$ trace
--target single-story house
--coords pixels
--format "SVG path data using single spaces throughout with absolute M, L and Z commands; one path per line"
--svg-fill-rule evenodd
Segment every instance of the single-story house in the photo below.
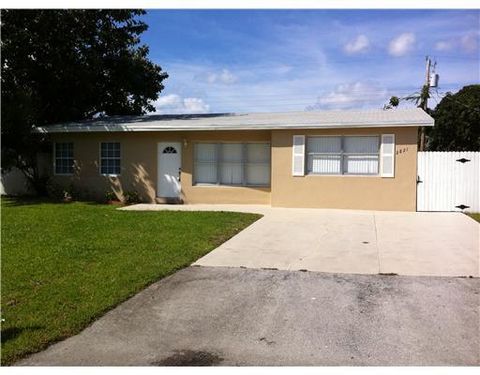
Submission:
M 58 184 L 74 184 L 78 189 L 100 198 L 112 189 L 121 198 L 125 191 L 136 191 L 145 202 L 168 203 L 172 202 L 201 203 L 262 204 L 282 207 L 306 207 L 416 211 L 417 135 L 419 126 L 433 126 L 434 120 L 420 108 L 383 110 L 234 114 L 166 115 L 111 117 L 75 123 L 61 124 L 40 128 L 40 132 L 48 133 L 52 142 L 52 176 Z

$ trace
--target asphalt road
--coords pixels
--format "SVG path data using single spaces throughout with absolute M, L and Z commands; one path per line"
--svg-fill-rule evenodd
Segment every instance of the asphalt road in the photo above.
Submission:
M 189 267 L 153 285 L 108 313 L 78 335 L 57 344 L 18 363 L 24 365 L 350 365 L 480 365 L 479 319 L 480 279 L 459 278 L 333 274 L 310 272 L 211 267 Z

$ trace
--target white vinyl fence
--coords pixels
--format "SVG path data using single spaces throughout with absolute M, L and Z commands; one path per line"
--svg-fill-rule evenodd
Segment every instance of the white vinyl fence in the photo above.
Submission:
M 453 211 L 480 212 L 480 152 L 418 152 L 417 187 L 417 211 Z

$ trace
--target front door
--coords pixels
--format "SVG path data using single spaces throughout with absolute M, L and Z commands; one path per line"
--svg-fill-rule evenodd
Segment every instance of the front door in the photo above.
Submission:
M 181 188 L 180 180 L 181 162 L 181 142 L 163 142 L 158 144 L 158 170 L 157 193 L 157 197 L 168 198 L 177 198 L 180 196 Z

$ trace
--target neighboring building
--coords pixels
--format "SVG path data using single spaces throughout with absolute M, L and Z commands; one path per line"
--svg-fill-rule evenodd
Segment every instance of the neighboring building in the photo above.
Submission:
M 30 187 L 29 188 L 28 182 L 24 174 L 17 168 L 13 168 L 5 173 L 2 170 L 0 173 L 0 195 L 11 195 L 13 196 L 18 195 L 29 195 L 34 193 Z
M 238 114 L 180 115 L 159 115 L 136 117 L 113 117 L 91 121 L 50 126 L 38 131 L 50 133 L 53 144 L 52 170 L 55 181 L 61 184 L 73 184 L 79 189 L 98 198 L 104 197 L 106 191 L 113 190 L 120 198 L 125 191 L 136 191 L 144 201 L 151 202 L 264 204 L 282 207 L 308 207 L 414 211 L 416 206 L 417 150 L 417 131 L 419 126 L 433 126 L 434 120 L 420 108 L 400 110 L 348 111 Z

